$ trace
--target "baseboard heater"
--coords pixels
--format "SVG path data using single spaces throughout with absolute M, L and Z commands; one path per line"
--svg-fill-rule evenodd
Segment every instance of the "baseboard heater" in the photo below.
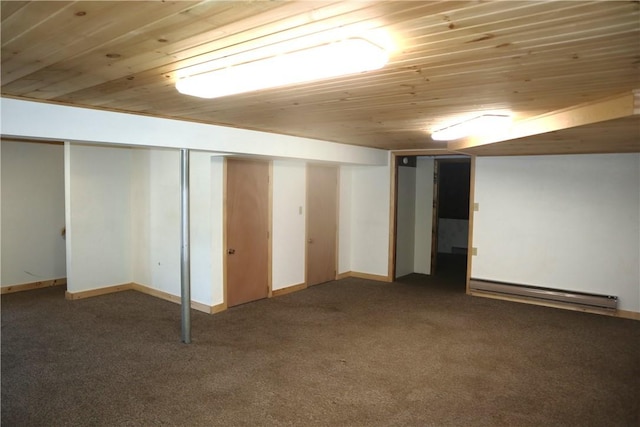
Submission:
M 476 279 L 471 278 L 469 286 L 471 292 L 475 291 L 499 295 L 524 298 L 553 303 L 559 303 L 583 308 L 613 310 L 617 310 L 618 297 L 614 296 L 568 291 L 525 285 L 520 285 Z

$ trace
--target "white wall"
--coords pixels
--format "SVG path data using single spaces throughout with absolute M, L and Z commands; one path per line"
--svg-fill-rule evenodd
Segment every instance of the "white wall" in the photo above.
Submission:
M 69 291 L 73 292 L 124 283 L 135 282 L 176 296 L 180 294 L 179 152 L 174 150 L 147 148 L 123 148 L 70 144 L 69 192 L 71 196 L 69 203 L 72 257 L 70 261 L 75 268 Z M 386 276 L 388 253 L 388 223 L 389 167 L 374 168 L 343 166 L 340 175 L 341 184 L 348 183 L 347 188 L 340 188 L 340 266 L 356 267 L 354 271 Z M 223 274 L 224 253 L 223 242 L 223 184 L 224 158 L 214 153 L 191 151 L 191 283 L 193 300 L 210 306 L 222 303 L 224 297 Z M 272 287 L 276 290 L 304 282 L 306 164 L 300 161 L 274 160 L 273 165 L 273 198 Z M 87 280 L 98 264 L 111 270 L 111 274 L 100 274 L 101 280 Z M 88 244 L 95 239 L 103 239 L 101 250 L 91 251 Z M 112 221 L 107 234 L 103 235 L 101 224 L 107 220 Z M 102 212 L 93 223 L 89 213 L 97 210 Z M 104 252 L 115 259 L 102 264 Z M 347 197 L 357 193 L 354 203 Z M 82 258 L 81 264 L 74 263 L 78 257 Z M 348 251 L 353 246 L 359 251 Z
M 150 150 L 146 148 L 132 149 L 132 164 L 130 193 L 131 207 L 131 214 L 130 219 L 131 223 L 132 281 L 141 284 L 149 286 L 151 283 L 151 275 L 150 252 L 149 248 L 150 240 L 150 218 L 152 210 L 149 196 L 151 161 Z
M 65 225 L 64 184 L 64 147 L 60 145 L 1 141 L 1 149 L 1 247 L 1 283 L 3 287 L 13 285 L 66 277 L 65 240 L 60 233 Z
M 273 209 L 289 217 L 297 230 L 285 229 L 280 222 L 274 241 L 274 289 L 303 282 L 304 263 L 297 259 L 291 264 L 283 258 L 293 253 L 290 244 L 299 241 L 301 222 L 305 213 L 299 214 L 301 181 L 287 180 L 302 169 L 280 168 L 284 161 L 324 161 L 356 165 L 380 165 L 372 169 L 348 170 L 341 182 L 349 184 L 344 197 L 341 191 L 340 260 L 340 268 L 387 276 L 389 178 L 387 151 L 323 141 L 217 126 L 27 101 L 1 98 L 2 134 L 15 137 L 66 140 L 65 148 L 65 185 L 69 292 L 76 292 L 133 281 L 170 293 L 177 293 L 178 264 L 176 240 L 179 236 L 177 204 L 170 203 L 177 195 L 178 182 L 173 179 L 179 168 L 173 158 L 178 152 L 163 149 L 192 148 L 192 232 L 192 298 L 199 302 L 214 305 L 223 301 L 222 192 L 223 160 L 219 154 L 241 154 L 279 159 L 275 171 L 280 182 L 274 189 L 277 200 Z M 357 204 L 348 200 L 353 172 L 353 187 L 358 190 Z M 147 151 L 130 147 L 158 147 Z M 290 190 L 295 195 L 290 199 L 284 195 Z M 302 250 L 296 253 L 298 258 L 304 256 Z M 375 246 L 372 257 L 371 245 Z
M 351 271 L 351 211 L 352 207 L 351 174 L 351 167 L 341 166 L 339 170 L 339 187 L 338 196 L 339 200 L 338 207 L 339 211 L 338 232 L 338 274 L 345 273 Z
M 67 289 L 71 293 L 124 283 L 130 283 L 132 279 L 131 234 L 131 202 L 130 198 L 131 180 L 132 150 L 127 148 L 89 146 L 85 145 L 65 143 L 65 203 L 67 236 L 66 240 L 67 262 Z
M 618 296 L 620 309 L 640 312 L 640 154 L 610 154 L 606 155 L 583 155 L 495 158 L 476 158 L 475 202 L 479 203 L 479 211 L 474 214 L 473 243 L 479 254 L 473 258 L 471 277 L 475 278 Z
M 69 207 L 72 220 L 69 226 L 73 236 L 72 251 L 75 266 L 69 290 L 73 292 L 124 283 L 133 282 L 176 296 L 180 296 L 180 225 L 179 150 L 147 148 L 119 148 L 71 144 L 70 186 L 71 202 Z M 223 273 L 224 254 L 223 241 L 223 184 L 224 158 L 214 153 L 190 152 L 191 230 L 191 299 L 210 306 L 223 303 L 224 296 Z M 304 282 L 305 216 L 305 163 L 293 161 L 273 161 L 273 244 L 272 289 L 279 289 Z M 100 280 L 87 280 L 91 270 L 103 262 L 106 253 L 111 259 L 101 267 L 110 269 L 113 274 L 100 274 Z M 89 250 L 92 239 L 101 239 L 101 248 Z M 106 220 L 111 221 L 107 232 L 103 234 L 102 226 Z M 95 211 L 101 212 L 94 224 L 91 219 Z M 112 170 L 115 176 L 109 179 L 106 173 Z M 100 167 L 93 166 L 100 159 Z
M 398 168 L 397 214 L 396 269 L 396 278 L 412 273 L 430 274 L 431 264 L 431 256 L 433 204 L 433 185 L 434 159 L 430 157 L 417 157 L 415 168 L 403 167 Z
M 241 154 L 273 158 L 324 161 L 358 165 L 382 165 L 373 172 L 381 186 L 382 196 L 373 193 L 365 196 L 366 204 L 375 209 L 373 219 L 361 204 L 351 210 L 350 191 L 351 170 L 340 180 L 350 187 L 340 194 L 341 223 L 339 233 L 340 251 L 339 268 L 386 275 L 387 257 L 389 173 L 387 151 L 323 141 L 217 126 L 20 100 L 1 98 L 2 134 L 16 137 L 66 140 L 65 155 L 69 162 L 65 169 L 65 185 L 68 238 L 66 245 L 68 253 L 67 264 L 70 280 L 69 291 L 74 292 L 134 281 L 171 293 L 177 292 L 178 260 L 174 256 L 178 246 L 173 244 L 179 234 L 176 225 L 177 204 L 164 203 L 175 198 L 177 188 L 173 176 L 178 170 L 172 159 L 176 152 L 161 150 L 165 148 L 191 148 L 192 217 L 191 221 L 192 299 L 212 306 L 223 301 L 223 250 L 222 246 L 223 160 L 219 154 Z M 274 289 L 297 283 L 304 266 L 297 261 L 286 266 L 282 259 L 291 249 L 281 247 L 277 240 L 287 245 L 298 241 L 300 222 L 294 221 L 299 231 L 285 230 L 280 223 L 275 242 Z M 274 188 L 279 200 L 273 209 L 291 216 L 291 205 L 299 209 L 300 183 L 289 182 L 281 176 L 279 181 L 286 187 L 293 186 L 294 200 L 285 198 L 286 190 Z M 373 183 L 356 171 L 355 186 L 362 190 Z M 367 241 L 375 242 L 377 248 L 370 260 Z M 131 149 L 132 146 L 161 147 L 150 151 Z M 97 252 L 91 252 L 92 242 L 104 244 Z M 355 249 L 351 244 L 352 233 L 358 241 Z M 298 173 L 282 169 L 275 174 Z M 105 224 L 112 228 L 108 232 L 100 227 Z M 358 225 L 352 229 L 353 218 Z
M 415 222 L 416 205 L 415 201 L 416 191 L 416 167 L 407 167 L 399 166 L 397 176 L 397 197 L 396 226 L 396 277 L 401 277 L 410 274 L 414 272 Z
M 133 173 L 131 198 L 132 208 L 132 234 L 133 282 L 176 296 L 180 295 L 180 157 L 179 150 L 143 148 L 133 150 Z M 190 156 L 190 222 L 191 300 L 210 306 L 223 303 L 222 264 L 222 158 L 212 153 L 191 151 Z
M 179 173 L 180 159 L 178 150 L 148 149 L 134 149 L 133 154 L 133 175 L 132 190 L 141 190 L 131 192 L 132 214 L 135 226 L 132 230 L 133 260 L 133 281 L 140 284 L 175 295 L 180 295 L 180 178 Z
M 415 220 L 414 272 L 424 274 L 430 274 L 431 269 L 432 234 L 433 222 L 433 189 L 434 159 L 430 157 L 418 157 L 416 169 Z
M 210 176 L 211 188 L 211 204 L 210 215 L 212 235 L 211 249 L 212 271 L 211 275 L 212 279 L 212 298 L 213 304 L 221 304 L 224 300 L 224 289 L 223 280 L 224 268 L 223 263 L 226 256 L 226 248 L 223 247 L 223 235 L 224 231 L 223 222 L 224 190 L 224 157 L 211 157 L 211 164 Z
M 283 158 L 360 164 L 383 165 L 387 163 L 387 151 L 312 139 L 176 120 L 151 117 L 12 99 L 0 98 L 0 110 L 3 135 L 26 138 L 39 138 L 107 144 L 122 144 L 130 146 L 145 146 L 171 148 L 180 148 L 223 153 L 232 153 Z
M 273 161 L 273 170 L 272 253 L 272 289 L 276 290 L 305 282 L 305 268 L 306 184 L 306 166 L 304 162 L 286 161 Z
M 389 239 L 390 167 L 386 165 L 369 167 L 359 166 L 349 166 L 351 185 L 350 238 L 351 242 L 350 263 L 351 271 L 375 275 L 388 276 Z
M 204 152 L 191 151 L 190 156 L 190 228 L 191 296 L 193 300 L 210 306 L 223 303 L 222 242 L 222 186 L 223 158 Z

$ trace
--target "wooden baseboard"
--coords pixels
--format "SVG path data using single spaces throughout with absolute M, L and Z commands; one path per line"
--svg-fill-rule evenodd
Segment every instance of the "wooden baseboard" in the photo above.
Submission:
M 21 284 L 0 287 L 0 294 L 6 294 L 11 293 L 31 290 L 55 286 L 61 286 L 67 284 L 67 278 L 59 278 L 57 279 L 53 279 L 40 281 Z
M 273 290 L 272 295 L 274 297 L 280 296 L 299 291 L 307 288 L 307 287 L 306 283 L 302 283 L 294 285 L 288 287 L 275 290 Z
M 66 300 L 75 300 L 87 298 L 104 295 L 117 292 L 125 291 L 133 289 L 133 283 L 126 283 L 124 284 L 116 285 L 107 287 L 77 292 L 72 292 L 66 291 L 65 296 Z
M 337 274 L 336 279 L 336 280 L 340 280 L 351 277 L 351 273 L 352 272 L 348 271 L 346 272 L 345 272 Z
M 337 275 L 336 280 L 340 280 L 346 278 L 352 277 L 376 281 L 386 282 L 389 283 L 394 281 L 387 276 L 370 274 L 369 273 L 365 273 L 350 271 L 347 272 L 341 273 Z
M 640 312 L 629 311 L 625 310 L 617 310 L 616 316 L 622 318 L 631 319 L 640 321 Z
M 535 300 L 522 297 L 500 295 L 478 291 L 469 291 L 468 294 L 474 296 L 527 304 L 567 310 L 584 312 L 589 313 L 636 320 L 640 320 L 640 313 L 623 310 L 610 310 L 594 308 L 580 307 L 568 304 L 565 304 L 548 301 Z
M 139 292 L 159 298 L 168 301 L 179 304 L 181 304 L 181 297 L 171 294 L 136 283 L 132 283 L 132 289 Z M 205 304 L 193 301 L 191 301 L 191 308 L 211 315 L 214 312 L 213 309 L 218 306 L 209 306 Z
M 211 306 L 210 311 L 211 314 L 215 314 L 227 310 L 227 308 L 228 308 L 226 303 L 223 303 L 219 304 Z
M 179 304 L 181 303 L 181 298 L 171 294 L 136 283 L 128 283 L 91 290 L 78 292 L 71 292 L 67 291 L 65 297 L 69 300 L 74 300 L 88 298 L 122 291 L 133 290 L 139 292 L 168 301 Z M 226 310 L 226 304 L 222 304 L 211 306 L 193 301 L 191 303 L 191 308 L 209 314 L 217 313 Z

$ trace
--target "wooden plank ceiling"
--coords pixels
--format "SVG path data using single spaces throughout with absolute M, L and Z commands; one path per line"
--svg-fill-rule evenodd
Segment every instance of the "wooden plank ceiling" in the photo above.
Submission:
M 511 111 L 516 119 L 524 119 L 631 91 L 640 87 L 640 3 L 636 1 L 398 1 L 286 2 L 282 1 L 44 2 L 1 1 L 2 70 L 1 77 L 3 96 L 167 117 L 267 131 L 386 149 L 444 149 L 448 143 L 431 141 L 429 131 L 449 124 L 452 120 L 485 111 Z M 396 44 L 388 64 L 382 70 L 336 79 L 209 100 L 180 95 L 174 87 L 177 71 L 190 65 L 340 26 L 386 30 Z M 460 151 L 481 155 L 640 151 L 638 120 L 633 116 L 569 129 L 478 147 L 468 147 Z

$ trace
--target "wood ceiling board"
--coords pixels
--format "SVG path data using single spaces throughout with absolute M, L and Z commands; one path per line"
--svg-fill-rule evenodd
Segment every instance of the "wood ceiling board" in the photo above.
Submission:
M 632 116 L 640 106 L 640 90 L 632 90 L 612 97 L 608 97 L 595 102 L 590 102 L 569 107 L 524 120 L 516 121 L 502 129 L 496 129 L 489 133 L 471 136 L 448 142 L 448 149 L 462 150 L 504 141 L 519 139 L 561 130 Z
M 118 52 L 103 48 L 112 44 L 124 34 L 141 33 L 139 13 L 152 22 L 188 8 L 190 2 L 164 3 L 159 7 L 151 2 L 136 2 L 132 5 L 125 2 L 78 2 L 56 10 L 57 2 L 34 2 L 33 6 L 48 5 L 50 17 L 38 25 L 33 24 L 30 19 L 19 19 L 24 26 L 18 35 L 3 43 L 3 52 L 10 52 L 11 56 L 3 59 L 2 76 L 3 84 L 8 84 L 15 80 L 32 74 L 49 66 L 54 66 L 59 69 L 63 69 L 65 63 L 73 64 L 73 60 L 79 56 L 85 58 L 86 66 L 97 68 L 111 62 L 103 55 Z M 2 24 L 3 36 L 11 33 L 11 28 L 7 29 L 4 20 Z M 136 13 L 131 13 L 131 6 L 135 6 Z
M 107 18 L 109 22 L 119 22 L 119 26 L 102 26 L 102 31 L 93 37 L 98 42 L 87 39 L 81 47 L 91 46 L 87 49 L 68 52 L 63 58 L 57 57 L 50 64 L 42 64 L 39 70 L 28 75 L 29 79 L 42 81 L 40 88 L 48 88 L 46 99 L 51 99 L 64 94 L 82 89 L 147 70 L 152 67 L 176 61 L 174 50 L 185 49 L 184 38 L 190 39 L 195 34 L 211 34 L 211 25 L 206 18 L 213 16 L 224 16 L 228 10 L 233 9 L 234 13 L 226 19 L 231 20 L 243 17 L 232 4 L 212 2 L 195 6 L 193 2 L 178 2 L 160 9 L 152 2 L 142 2 L 143 7 L 138 6 L 135 14 L 127 13 L 131 6 L 126 2 L 117 2 L 119 9 L 113 9 Z M 41 78 L 38 73 L 45 71 L 44 65 L 49 65 L 58 69 L 69 70 L 70 76 L 56 80 Z M 16 95 L 41 98 L 46 98 L 36 93 L 20 93 L 12 92 Z M 138 13 L 144 14 L 149 23 L 141 27 L 140 19 Z M 72 89 L 56 89 L 56 83 L 64 82 L 66 87 Z M 114 54 L 120 55 L 116 58 L 106 57 Z M 261 1 L 259 5 L 270 5 Z M 191 40 L 190 45 L 199 43 Z M 245 13 L 253 14 L 253 9 Z M 121 16 L 130 16 L 122 20 Z M 84 22 L 92 22 L 83 18 Z M 8 83 L 7 88 L 13 88 Z
M 25 7 L 30 3 L 27 1 L 3 1 L 0 5 L 0 19 L 6 19 L 24 7 Z
M 415 28 L 412 32 L 405 34 L 406 39 L 411 51 L 427 51 L 431 53 L 444 52 L 454 44 L 464 50 L 473 50 L 481 46 L 495 46 L 506 47 L 513 46 L 513 42 L 518 42 L 520 47 L 530 48 L 548 46 L 551 42 L 556 43 L 563 39 L 568 40 L 583 39 L 589 35 L 596 35 L 602 33 L 604 29 L 611 33 L 609 25 L 633 27 L 633 20 L 628 18 L 621 20 L 620 15 L 629 13 L 628 8 L 620 10 L 606 21 L 602 14 L 613 9 L 603 9 L 601 4 L 599 8 L 587 15 L 563 17 L 553 10 L 540 14 L 525 11 L 521 14 L 510 18 L 484 24 L 472 23 L 454 23 L 448 21 L 431 26 Z M 571 33 L 553 31 L 564 27 L 571 27 Z M 574 24 L 576 19 L 587 20 L 578 26 Z M 550 9 L 559 2 L 551 5 L 537 5 Z M 399 32 L 406 23 L 399 24 Z
M 315 3 L 303 3 L 289 4 L 260 2 L 252 3 L 250 8 L 244 3 L 237 3 L 242 7 L 229 9 L 229 4 L 235 6 L 236 2 L 224 3 L 225 10 L 220 10 L 220 3 L 204 3 L 209 9 L 204 13 L 201 6 L 189 8 L 187 13 L 180 13 L 171 18 L 171 24 L 176 16 L 180 18 L 178 29 L 167 29 L 164 20 L 161 28 L 147 28 L 145 32 L 139 31 L 135 33 L 135 37 L 116 44 L 103 47 L 97 63 L 95 57 L 89 58 L 81 56 L 64 64 L 65 68 L 84 71 L 67 78 L 60 78 L 57 82 L 34 75 L 29 76 L 30 80 L 42 80 L 42 86 L 35 91 L 27 93 L 12 90 L 12 95 L 20 95 L 30 98 L 62 100 L 75 92 L 105 85 L 122 78 L 138 78 L 150 75 L 157 76 L 173 73 L 176 69 L 205 61 L 207 57 L 203 52 L 214 51 L 209 56 L 219 56 L 228 54 L 238 50 L 237 46 L 243 38 L 251 41 L 259 37 L 262 43 L 266 43 L 264 34 L 269 35 L 268 31 L 276 31 L 279 27 L 270 27 L 272 19 L 279 19 L 291 13 L 307 12 L 312 11 L 321 16 L 327 15 L 330 6 L 322 4 L 323 14 L 313 9 Z M 194 24 L 192 19 L 187 27 L 191 32 L 184 29 L 183 15 L 187 15 L 191 18 L 195 13 L 197 19 Z M 157 37 L 149 38 L 148 30 L 163 34 L 162 39 L 167 41 L 159 44 Z M 105 60 L 104 55 L 109 52 L 117 52 L 122 57 L 114 60 Z M 332 13 L 345 13 L 345 5 L 338 9 L 336 5 L 331 7 Z M 107 65 L 100 74 L 94 71 L 99 64 Z M 211 27 L 210 19 L 215 18 L 220 27 Z M 293 23 L 286 19 L 287 25 L 301 25 L 299 18 Z M 360 8 L 366 3 L 350 2 Z M 267 6 L 273 8 L 267 13 L 261 13 Z M 103 95 L 106 89 L 99 87 L 98 91 Z M 283 30 L 276 33 L 281 40 Z M 227 15 L 222 13 L 229 10 L 234 13 Z M 94 98 L 96 94 L 89 92 L 89 97 Z M 6 85 L 7 90 L 13 89 L 11 85 Z M 281 6 L 273 10 L 274 5 Z M 310 18 L 303 18 L 305 23 Z M 220 17 L 225 15 L 226 19 Z
M 545 2 L 541 1 L 509 2 L 444 1 L 390 2 L 361 2 L 144 2 L 144 13 L 138 13 L 137 2 L 110 2 L 97 6 L 103 14 L 86 13 L 80 26 L 70 26 L 66 34 L 60 34 L 64 13 L 50 17 L 34 12 L 39 8 L 58 7 L 68 13 L 86 2 L 64 3 L 28 2 L 24 3 L 2 2 L 3 42 L 34 38 L 33 52 L 46 52 L 40 63 L 28 61 L 12 73 L 25 73 L 14 81 L 2 80 L 2 94 L 13 96 L 197 121 L 382 148 L 435 146 L 426 131 L 458 115 L 488 109 L 510 109 L 521 119 L 640 87 L 640 8 L 636 2 Z M 398 45 L 387 67 L 375 72 L 307 84 L 209 100 L 180 95 L 173 86 L 178 69 L 215 57 L 310 33 L 338 24 L 388 28 Z M 10 49 L 3 48 L 2 73 L 17 63 Z M 106 53 L 119 53 L 121 58 L 108 59 Z M 61 41 L 72 41 L 65 49 L 60 48 Z M 77 35 L 94 37 L 87 41 Z M 23 18 L 33 12 L 34 19 Z
M 636 115 L 619 119 L 602 122 L 559 131 L 542 134 L 463 150 L 463 152 L 474 155 L 483 156 L 541 155 L 546 154 L 577 154 L 600 153 L 629 153 L 640 152 L 640 116 Z

